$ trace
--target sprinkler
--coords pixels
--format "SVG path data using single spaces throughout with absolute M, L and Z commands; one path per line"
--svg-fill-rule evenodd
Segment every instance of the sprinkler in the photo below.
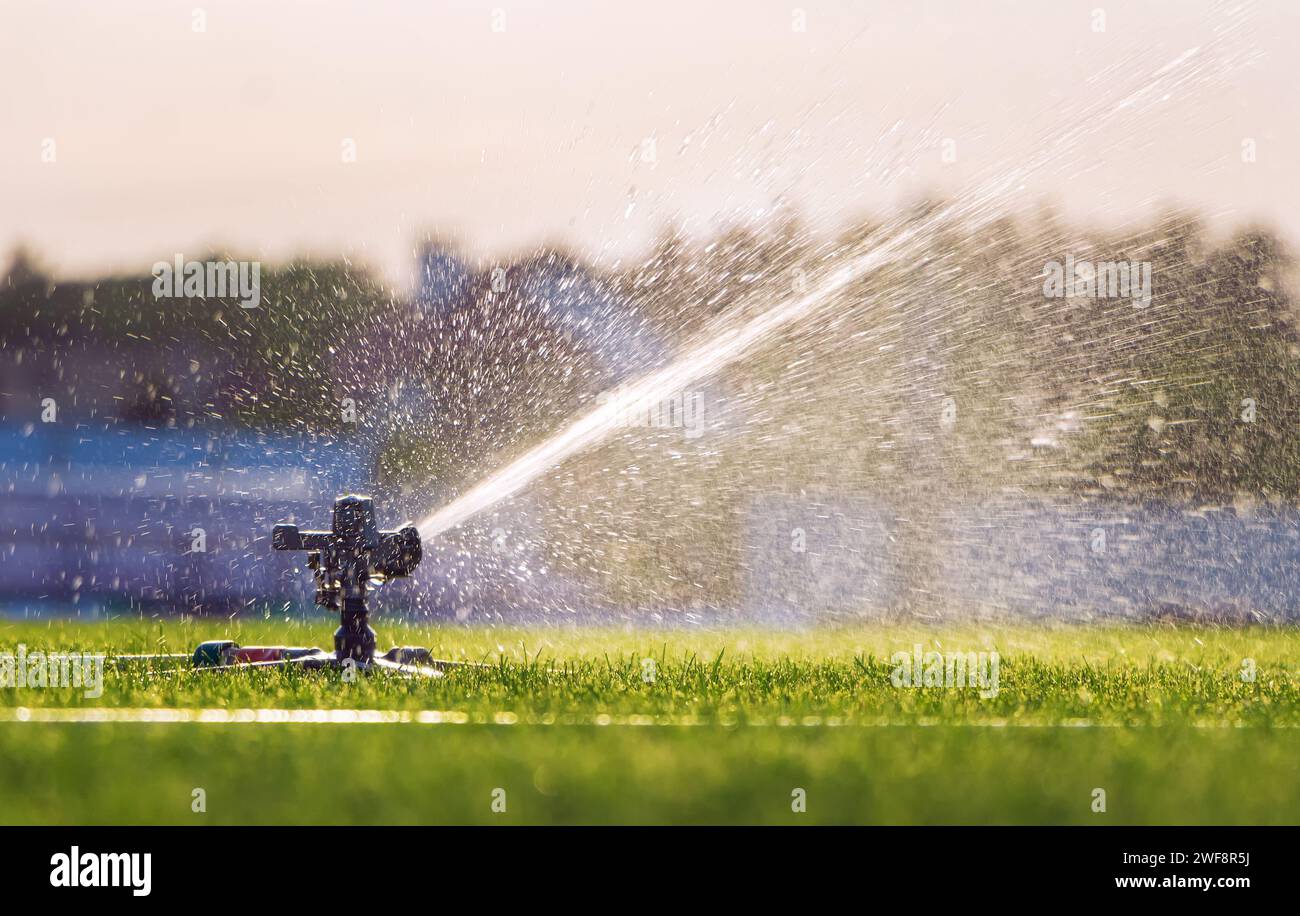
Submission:
M 276 550 L 307 551 L 307 563 L 316 577 L 316 604 L 341 615 L 341 624 L 334 635 L 335 655 L 338 662 L 351 659 L 360 664 L 370 664 L 374 661 L 375 633 L 368 625 L 367 584 L 409 576 L 422 559 L 422 545 L 418 530 L 412 525 L 393 531 L 379 531 L 372 502 L 368 497 L 350 495 L 335 500 L 331 531 L 300 531 L 296 525 L 284 523 L 274 526 L 271 547 Z
M 272 549 L 283 551 L 306 551 L 308 567 L 315 573 L 315 604 L 340 615 L 340 625 L 335 632 L 333 654 L 314 647 L 242 647 L 231 641 L 208 641 L 200 644 L 191 658 L 195 669 L 208 671 L 289 666 L 310 670 L 333 669 L 389 672 L 410 677 L 442 677 L 446 668 L 477 666 L 473 663 L 433 660 L 430 650 L 422 647 L 395 647 L 380 656 L 375 653 L 376 634 L 369 624 L 368 586 L 411 575 L 423 556 L 419 531 L 411 524 L 390 532 L 379 530 L 371 497 L 348 494 L 335 500 L 331 528 L 327 531 L 303 531 L 290 522 L 275 525 L 272 532 Z M 177 656 L 121 656 L 118 661 L 143 660 L 175 660 Z

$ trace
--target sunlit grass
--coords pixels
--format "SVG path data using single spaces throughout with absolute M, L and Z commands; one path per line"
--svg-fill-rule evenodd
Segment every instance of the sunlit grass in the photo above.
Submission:
M 131 667 L 109 673 L 102 698 L 91 699 L 72 689 L 0 690 L 0 707 L 118 707 L 436 710 L 456 712 L 465 725 L 273 725 L 0 723 L 0 822 L 648 822 L 1029 823 L 1294 822 L 1300 819 L 1300 791 L 1291 775 L 1300 737 L 1296 630 L 1274 628 L 945 626 L 883 625 L 798 632 L 753 630 L 408 627 L 384 621 L 380 643 L 429 644 L 442 657 L 486 662 L 430 681 L 365 676 L 349 684 L 336 674 L 262 671 L 215 675 Z M 309 622 L 122 621 L 102 623 L 7 621 L 0 625 L 0 652 L 28 649 L 137 653 L 187 651 L 203 638 L 233 637 L 243 644 L 327 645 L 331 625 L 323 618 Z M 998 693 L 984 698 L 977 688 L 895 688 L 890 657 L 919 643 L 926 652 L 999 652 Z M 490 811 L 490 791 L 504 786 L 512 799 L 507 814 Z M 807 815 L 790 811 L 790 793 L 796 786 L 809 792 Z M 1100 786 L 1109 792 L 1107 815 L 1091 811 L 1091 792 Z M 208 791 L 209 814 L 190 812 L 192 788 Z
M 482 662 L 485 667 L 456 669 L 437 681 L 368 676 L 349 684 L 336 673 L 257 671 L 216 674 L 133 664 L 107 670 L 103 697 L 89 699 L 74 689 L 11 689 L 0 705 L 307 708 L 446 709 L 486 714 L 505 710 L 522 716 L 624 714 L 748 721 L 785 716 L 823 716 L 854 722 L 982 722 L 1002 720 L 1040 724 L 1084 719 L 1103 724 L 1222 723 L 1300 725 L 1300 685 L 1296 662 L 1300 641 L 1295 630 L 1161 627 L 952 627 L 882 626 L 790 632 L 743 630 L 510 629 L 388 626 L 383 630 L 393 643 L 430 645 L 441 658 Z M 202 638 L 228 636 L 246 644 L 328 644 L 329 624 L 122 621 L 96 624 L 12 622 L 0 626 L 0 651 L 13 651 L 20 642 L 30 649 L 114 653 L 186 652 Z M 972 688 L 895 688 L 891 655 L 922 651 L 999 653 L 997 695 Z

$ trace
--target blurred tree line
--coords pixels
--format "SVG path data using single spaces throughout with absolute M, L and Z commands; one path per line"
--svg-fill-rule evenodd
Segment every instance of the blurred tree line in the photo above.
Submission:
M 122 383 L 111 392 L 118 405 L 101 405 L 98 416 L 157 425 L 206 423 L 251 427 L 287 427 L 337 433 L 343 425 L 335 389 L 343 361 L 350 356 L 362 373 L 367 337 L 395 307 L 393 295 L 366 270 L 346 262 L 295 262 L 261 272 L 261 306 L 243 309 L 236 298 L 154 298 L 151 276 L 116 276 L 88 282 L 54 280 L 26 250 L 18 250 L 0 287 L 0 343 L 9 361 L 42 364 L 42 370 L 71 403 L 105 394 L 87 389 L 106 387 L 104 369 L 116 374 Z M 226 255 L 213 253 L 201 260 L 227 261 Z

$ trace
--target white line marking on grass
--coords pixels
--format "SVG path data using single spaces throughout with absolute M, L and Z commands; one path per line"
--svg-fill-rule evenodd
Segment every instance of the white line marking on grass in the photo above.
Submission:
M 443 710 L 307 709 L 145 708 L 12 707 L 0 709 L 0 723 L 249 724 L 293 725 L 368 725 L 381 724 L 597 727 L 661 727 L 857 728 L 1030 728 L 1045 729 L 1142 728 L 1161 727 L 1141 723 L 1131 724 L 1075 719 L 1053 722 L 1018 721 L 1002 719 L 956 722 L 925 718 L 909 721 L 812 716 L 790 717 L 709 718 L 698 716 L 635 714 L 535 714 L 522 717 L 508 710 L 490 713 Z M 1173 727 L 1212 729 L 1252 728 L 1244 722 L 1204 720 L 1187 723 L 1173 723 Z M 1285 723 L 1259 727 L 1274 728 L 1293 728 L 1297 726 Z

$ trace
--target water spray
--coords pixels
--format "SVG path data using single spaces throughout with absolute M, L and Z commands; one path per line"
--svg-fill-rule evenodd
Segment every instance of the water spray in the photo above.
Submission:
M 944 226 L 962 223 L 970 230 L 978 229 L 997 219 L 999 207 L 1022 193 L 1031 177 L 1051 163 L 1064 159 L 1081 138 L 1122 116 L 1135 116 L 1164 103 L 1172 93 L 1188 88 L 1214 75 L 1221 77 L 1232 68 L 1213 62 L 1222 40 L 1186 50 L 1162 66 L 1119 99 L 1101 98 L 1083 115 L 1062 123 L 1055 135 L 1030 156 L 979 181 L 953 201 L 939 207 L 913 222 L 884 227 L 837 269 L 830 269 L 813 279 L 807 292 L 801 292 L 754 311 L 755 302 L 746 302 L 715 320 L 675 361 L 609 394 L 597 407 L 579 415 L 549 438 L 418 522 L 419 532 L 428 539 L 453 528 L 520 490 L 579 451 L 602 442 L 618 429 L 622 416 L 721 369 L 755 351 L 781 330 L 824 311 L 864 276 L 918 254 L 929 239 Z

